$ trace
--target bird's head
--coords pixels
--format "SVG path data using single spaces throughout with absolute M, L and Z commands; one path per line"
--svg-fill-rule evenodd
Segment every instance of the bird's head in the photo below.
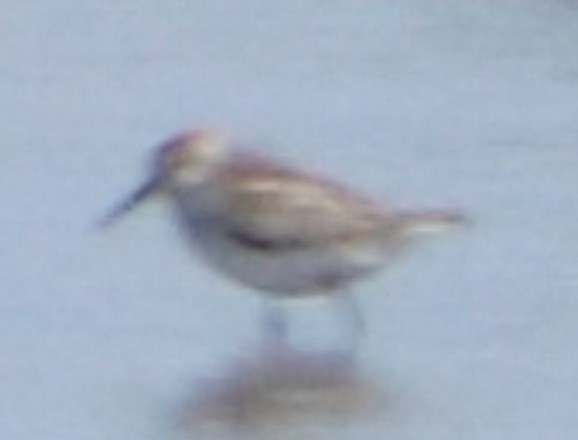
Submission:
M 112 223 L 152 196 L 188 186 L 193 186 L 204 182 L 211 174 L 226 155 L 228 143 L 227 137 L 222 132 L 201 129 L 197 129 L 180 134 L 164 142 L 157 150 L 152 162 L 152 169 L 146 180 L 130 196 L 126 198 L 110 212 L 100 224 L 107 226 Z

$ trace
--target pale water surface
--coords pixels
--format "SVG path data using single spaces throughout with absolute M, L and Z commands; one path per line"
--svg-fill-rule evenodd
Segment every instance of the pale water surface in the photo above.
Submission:
M 577 167 L 578 163 L 578 6 L 570 0 L 509 0 L 273 1 L 74 1 L 28 2 L 4 0 L 0 17 L 0 94 L 4 110 L 1 134 L 0 188 L 2 199 L 2 295 L 0 301 L 0 438 L 8 440 L 145 439 L 199 438 L 197 430 L 211 416 L 208 438 L 276 438 L 455 439 L 572 439 L 578 431 L 576 404 L 578 393 L 578 241 Z M 281 156 L 337 176 L 380 199 L 402 206 L 460 206 L 476 220 L 473 229 L 430 243 L 387 275 L 359 286 L 359 297 L 370 327 L 357 369 L 326 358 L 289 360 L 291 375 L 269 379 L 279 366 L 257 350 L 259 300 L 208 271 L 179 244 L 160 207 L 149 207 L 105 234 L 93 228 L 99 216 L 141 178 L 151 146 L 180 128 L 201 123 L 218 125 Z M 294 392 L 291 406 L 283 404 L 286 389 Z M 308 395 L 311 380 L 322 390 Z

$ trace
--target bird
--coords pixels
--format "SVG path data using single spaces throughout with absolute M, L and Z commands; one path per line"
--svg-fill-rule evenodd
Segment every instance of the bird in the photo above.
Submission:
M 221 129 L 196 128 L 179 133 L 162 143 L 153 154 L 149 173 L 144 182 L 132 194 L 117 205 L 100 221 L 101 226 L 108 227 L 146 200 L 161 196 L 168 200 L 184 239 L 214 270 L 274 301 L 320 298 L 341 300 L 349 309 L 356 335 L 365 329 L 363 317 L 350 293 L 350 287 L 359 281 L 386 268 L 419 237 L 451 229 L 466 222 L 462 212 L 450 209 L 395 210 L 334 180 L 286 163 L 265 153 L 245 148 Z M 268 311 L 267 326 L 282 340 L 287 325 L 281 313 Z

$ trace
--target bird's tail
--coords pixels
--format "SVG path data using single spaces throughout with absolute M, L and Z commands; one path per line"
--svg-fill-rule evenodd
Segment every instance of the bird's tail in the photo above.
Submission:
M 463 227 L 470 223 L 469 219 L 462 213 L 454 210 L 439 209 L 435 210 L 408 211 L 398 214 L 397 226 L 402 234 L 409 237 L 425 235 L 431 235 L 441 233 Z

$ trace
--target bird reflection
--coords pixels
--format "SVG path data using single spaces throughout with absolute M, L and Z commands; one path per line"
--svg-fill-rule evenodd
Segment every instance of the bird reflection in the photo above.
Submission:
M 239 360 L 231 365 L 225 373 L 216 378 L 196 385 L 194 392 L 180 409 L 178 419 L 180 427 L 196 438 L 203 434 L 210 438 L 222 438 L 227 434 L 235 438 L 245 435 L 249 438 L 293 438 L 322 429 L 332 430 L 379 415 L 385 409 L 388 399 L 383 390 L 348 357 L 329 353 L 306 353 L 287 348 L 282 350 L 266 349 L 253 356 Z

